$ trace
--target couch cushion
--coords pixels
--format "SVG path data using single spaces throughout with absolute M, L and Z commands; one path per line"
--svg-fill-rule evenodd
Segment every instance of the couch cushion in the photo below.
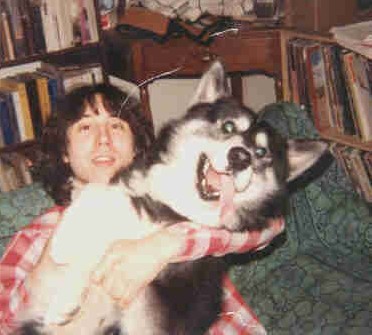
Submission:
M 306 255 L 300 255 L 265 273 L 257 273 L 250 277 L 241 276 L 237 286 L 249 305 L 257 315 L 269 334 L 277 335 L 302 334 L 370 334 L 372 326 L 372 302 L 368 293 L 372 291 L 372 282 L 350 276 L 342 271 L 338 271 Z
M 324 261 L 330 261 L 340 267 L 345 260 L 343 268 L 348 271 L 350 257 L 357 263 L 351 268 L 354 272 L 359 265 L 361 274 L 366 270 L 364 264 L 372 254 L 372 227 L 371 206 L 362 199 L 353 188 L 351 183 L 339 163 L 335 159 L 322 175 L 308 185 L 291 196 L 290 209 L 287 219 L 288 234 L 304 253 L 313 253 L 314 249 L 323 251 L 317 254 Z M 283 103 L 270 105 L 265 109 L 263 117 L 281 132 L 292 138 L 315 138 L 319 137 L 311 120 L 308 116 L 306 111 L 299 108 L 296 104 Z M 372 272 L 367 275 L 372 276 Z
M 26 225 L 35 217 L 45 210 L 53 205 L 53 200 L 48 196 L 39 183 L 34 183 L 32 185 L 6 193 L 0 193 L 0 255 L 3 253 L 4 249 L 10 238 L 17 230 Z

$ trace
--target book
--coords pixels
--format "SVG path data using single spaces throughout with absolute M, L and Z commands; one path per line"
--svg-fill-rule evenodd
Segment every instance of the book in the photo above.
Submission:
M 369 180 L 372 180 L 372 152 L 364 152 L 362 155 L 362 157 L 363 163 L 366 169 L 366 170 Z
M 349 147 L 346 147 L 342 152 L 342 158 L 344 161 L 345 166 L 347 173 L 348 176 L 351 182 L 353 187 L 360 196 L 363 197 L 363 191 L 360 182 L 357 170 L 354 165 L 354 162 L 351 155 L 353 149 Z
M 85 8 L 87 25 L 88 25 L 89 35 L 89 40 L 86 41 L 86 43 L 91 43 L 98 42 L 99 38 L 98 29 L 98 25 L 96 15 L 96 11 L 94 1 L 86 0 L 82 0 L 83 6 Z
M 11 119 L 8 101 L 6 95 L 0 93 L 0 126 L 2 133 L 5 145 L 10 145 L 14 143 L 14 132 Z
M 372 60 L 372 21 L 370 20 L 343 26 L 333 27 L 329 30 L 333 35 L 334 39 L 342 46 L 360 54 Z
M 51 52 L 59 50 L 61 48 L 59 39 L 57 21 L 56 15 L 57 15 L 55 4 L 54 0 L 41 0 L 40 11 L 42 25 L 44 33 L 46 49 L 47 52 Z
M 32 25 L 33 41 L 34 45 L 34 49 L 37 54 L 41 54 L 45 52 L 46 50 L 46 45 L 44 31 L 43 27 L 41 9 L 41 5 L 40 1 L 29 1 L 29 7 L 28 9 L 30 18 Z
M 56 88 L 55 88 L 57 92 L 56 91 L 57 96 L 62 96 L 65 94 L 63 82 L 63 67 L 59 67 L 45 62 L 41 62 L 39 66 L 36 68 L 35 72 L 54 80 Z
M 296 62 L 294 49 L 292 41 L 291 40 L 287 42 L 288 56 L 288 63 L 289 81 L 291 97 L 291 101 L 296 104 L 300 104 L 299 89 L 297 75 L 296 66 Z
M 316 43 L 305 47 L 306 59 L 307 80 L 306 80 L 315 125 L 318 130 L 328 129 L 335 126 L 335 123 L 332 117 L 330 102 L 328 91 L 328 86 L 325 67 L 325 64 L 322 51 L 322 46 L 318 43 Z
M 371 158 L 372 152 L 364 152 L 358 149 L 353 148 L 343 145 L 335 143 L 331 146 L 330 150 L 340 164 L 351 183 L 353 187 L 359 195 L 363 197 L 367 202 L 372 202 L 372 180 L 370 172 L 370 167 L 368 167 L 368 159 Z
M 27 56 L 27 46 L 21 14 L 19 7 L 19 0 L 3 0 L 9 14 L 9 20 L 11 31 L 12 36 L 15 55 L 18 58 Z
M 6 144 L 5 143 L 4 136 L 3 138 L 3 133 L 1 129 L 1 119 L 0 122 L 0 148 L 6 147 L 5 146 Z
M 334 70 L 334 83 L 336 94 L 338 101 L 338 117 L 341 123 L 340 127 L 341 127 L 343 133 L 347 135 L 357 135 L 352 114 L 352 109 L 351 102 L 348 97 L 348 91 L 346 87 L 347 83 L 345 78 L 341 55 L 342 53 L 341 48 L 337 46 L 332 46 L 330 50 L 331 52 L 331 62 L 333 66 Z
M 308 74 L 307 75 L 306 63 L 307 55 L 305 52 L 305 47 L 314 43 L 310 41 L 298 39 L 294 39 L 292 42 L 293 51 L 294 55 L 294 70 L 296 74 L 296 81 L 298 89 L 298 94 L 299 104 L 307 108 L 311 106 L 307 83 L 306 82 Z
M 367 64 L 363 57 L 352 52 L 345 54 L 344 59 L 348 85 L 349 85 L 353 101 L 355 113 L 355 119 L 357 123 L 360 134 L 362 140 L 367 141 L 372 140 L 372 115 L 371 111 L 372 101 L 372 95 L 367 74 Z
M 60 49 L 64 49 L 69 48 L 74 46 L 73 27 L 71 12 L 72 4 L 73 6 L 72 0 L 53 0 L 55 8 L 55 14 L 57 25 Z
M 31 117 L 31 113 L 25 85 L 21 82 L 14 80 L 10 77 L 6 78 L 0 79 L 0 88 L 6 88 L 16 93 L 14 97 L 15 103 L 14 102 L 16 113 L 17 119 L 20 131 L 20 137 L 21 141 L 35 140 L 35 137 Z
M 12 152 L 8 153 L 4 153 L 0 156 L 3 163 L 6 167 L 9 179 L 11 179 L 10 188 L 14 189 L 28 185 L 30 185 L 33 181 L 33 179 L 29 167 L 30 164 L 28 159 L 23 155 L 17 152 Z
M 9 114 L 9 118 L 11 130 L 13 134 L 13 140 L 12 144 L 19 143 L 20 141 L 20 131 L 18 125 L 16 113 L 13 96 L 13 91 L 11 90 L 6 89 L 2 88 L 4 89 L 0 89 L 0 96 L 3 96 L 6 102 Z
M 15 75 L 20 73 L 27 72 L 32 72 L 34 71 L 41 66 L 42 62 L 38 61 L 26 63 L 21 64 L 12 66 L 8 66 L 3 68 L 0 68 L 0 78 L 3 78 Z
M 364 165 L 361 155 L 361 151 L 356 149 L 352 149 L 350 153 L 350 158 L 355 174 L 357 177 L 359 185 L 358 186 L 362 195 L 368 202 L 372 202 L 372 184 Z
M 37 53 L 37 51 L 34 40 L 34 31 L 29 0 L 18 0 L 20 16 L 21 16 L 21 22 L 22 24 L 25 37 L 26 46 L 28 55 L 33 55 Z
M 342 112 L 340 104 L 340 100 L 338 94 L 336 84 L 337 79 L 337 75 L 335 72 L 335 68 L 333 64 L 332 53 L 332 45 L 324 44 L 326 45 L 322 45 L 322 51 L 324 60 L 325 68 L 325 73 L 327 85 L 327 94 L 329 98 L 330 111 L 331 115 L 332 125 L 339 133 L 343 133 L 344 131 L 343 127 Z
M 15 58 L 14 46 L 13 41 L 9 19 L 9 14 L 4 2 L 0 1 L 0 32 L 1 44 L 3 48 L 4 57 L 4 61 L 8 61 L 16 59 Z
M 4 94 L 9 94 L 12 100 L 10 105 L 12 105 L 10 109 L 10 114 L 11 114 L 16 125 L 18 136 L 19 138 L 14 139 L 14 143 L 20 142 L 25 140 L 25 126 L 23 118 L 22 111 L 20 110 L 20 106 L 19 95 L 18 91 L 6 85 L 2 85 L 0 79 L 0 91 Z
M 30 108 L 30 112 L 35 138 L 40 138 L 42 131 L 42 116 L 41 112 L 36 80 L 32 73 L 22 73 L 12 77 L 19 82 L 24 83 L 26 90 Z
M 49 93 L 48 82 L 48 78 L 36 72 L 35 72 L 31 74 L 35 78 L 36 84 L 37 92 L 39 100 L 40 109 L 42 126 L 44 126 L 49 118 L 51 114 L 51 103 Z
M 5 165 L 2 161 L 1 156 L 0 158 L 0 191 L 6 193 L 4 192 L 8 192 L 12 190 L 12 187 L 8 177 L 8 166 Z
M 94 85 L 103 82 L 103 76 L 102 65 L 93 63 L 87 65 L 83 67 L 75 67 L 59 68 L 59 71 L 62 73 L 64 89 L 66 93 L 70 91 L 75 88 L 85 85 Z

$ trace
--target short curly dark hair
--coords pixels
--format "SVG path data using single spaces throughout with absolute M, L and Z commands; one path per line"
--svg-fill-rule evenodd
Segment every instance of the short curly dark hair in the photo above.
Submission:
M 63 205 L 68 205 L 71 200 L 71 179 L 73 172 L 68 164 L 65 163 L 63 159 L 67 151 L 67 131 L 71 126 L 82 118 L 87 106 L 91 106 L 92 110 L 96 110 L 96 101 L 95 96 L 98 94 L 102 96 L 103 103 L 107 111 L 111 114 L 119 117 L 128 123 L 133 133 L 134 137 L 135 150 L 137 155 L 143 154 L 153 140 L 153 131 L 150 122 L 143 115 L 140 104 L 137 99 L 115 87 L 109 84 L 100 84 L 93 86 L 83 86 L 73 90 L 58 100 L 56 112 L 49 120 L 43 130 L 41 141 L 41 154 L 39 159 L 35 164 L 33 169 L 36 179 L 42 182 L 45 189 L 54 200 L 56 204 Z

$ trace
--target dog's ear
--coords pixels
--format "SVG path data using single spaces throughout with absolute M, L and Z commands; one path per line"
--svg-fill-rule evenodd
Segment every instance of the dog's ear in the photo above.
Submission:
M 212 103 L 221 98 L 231 96 L 231 90 L 224 67 L 220 61 L 214 61 L 207 71 L 204 73 L 198 86 L 196 92 L 189 105 L 190 107 L 198 103 Z
M 288 149 L 289 175 L 287 181 L 291 181 L 302 174 L 308 169 L 314 165 L 319 159 L 327 150 L 329 146 L 326 142 L 322 141 L 312 140 L 288 140 Z

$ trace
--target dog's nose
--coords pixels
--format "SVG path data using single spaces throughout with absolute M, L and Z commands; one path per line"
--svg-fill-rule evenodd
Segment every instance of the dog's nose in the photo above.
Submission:
M 250 154 L 245 148 L 241 147 L 234 147 L 229 151 L 228 156 L 228 158 L 229 168 L 234 171 L 240 171 L 246 169 L 251 163 L 251 156 Z

